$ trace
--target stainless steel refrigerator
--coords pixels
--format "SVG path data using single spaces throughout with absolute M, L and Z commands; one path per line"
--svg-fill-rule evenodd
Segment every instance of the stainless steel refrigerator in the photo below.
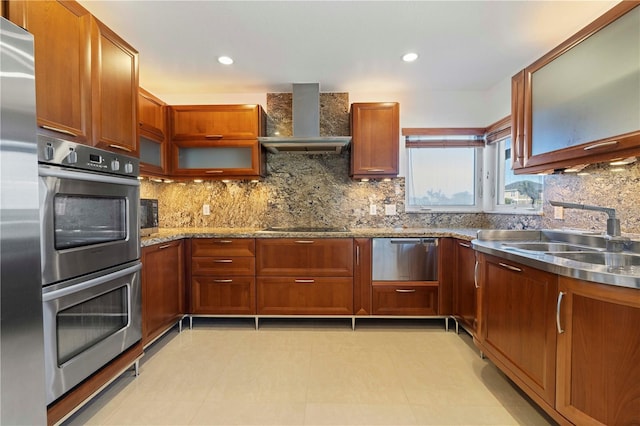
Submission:
M 0 425 L 37 425 L 46 424 L 46 411 L 44 377 L 44 347 L 43 338 L 38 185 L 36 139 L 34 47 L 33 36 L 4 18 L 0 18 L 0 372 Z

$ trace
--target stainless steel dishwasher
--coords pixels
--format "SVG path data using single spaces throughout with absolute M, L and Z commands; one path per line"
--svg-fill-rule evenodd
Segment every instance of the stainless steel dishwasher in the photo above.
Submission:
M 438 238 L 373 238 L 372 281 L 438 281 Z

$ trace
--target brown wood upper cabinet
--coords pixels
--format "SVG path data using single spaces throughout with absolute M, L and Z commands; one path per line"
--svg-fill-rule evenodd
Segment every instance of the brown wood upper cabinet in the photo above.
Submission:
M 44 134 L 138 157 L 137 123 L 138 53 L 133 48 L 76 2 L 70 1 L 30 1 L 10 0 L 7 5 L 9 17 L 15 23 L 25 28 L 35 36 L 36 94 L 37 125 Z
M 264 119 L 262 109 L 259 105 L 197 105 L 193 106 L 170 106 L 170 112 L 172 127 L 172 133 L 171 137 L 173 141 L 192 140 L 208 140 L 212 141 L 224 139 L 236 139 L 245 140 L 254 139 L 262 135 L 263 123 Z
M 518 173 L 548 172 L 569 167 L 640 155 L 640 45 L 640 1 L 623 1 L 566 41 L 512 78 L 512 101 L 514 170 Z
M 84 144 L 92 145 L 91 92 L 90 22 L 91 16 L 88 11 L 75 2 L 51 1 L 32 1 L 10 0 L 6 5 L 9 19 L 34 35 L 35 45 L 36 100 L 37 124 L 42 133 Z
M 399 103 L 388 102 L 390 103 L 355 103 L 351 105 L 351 129 L 352 139 L 350 176 L 355 179 L 383 177 L 394 177 L 398 175 L 399 169 Z
M 138 122 L 137 118 L 138 110 L 138 52 L 111 30 L 98 20 L 92 17 L 91 43 L 92 61 L 92 90 L 93 144 L 100 148 L 135 156 L 139 156 L 137 134 Z
M 166 114 L 166 104 L 158 98 L 144 89 L 139 87 L 138 96 L 139 142 L 140 156 L 140 168 L 142 174 L 146 174 L 164 176 L 169 172 L 168 167 L 168 155 L 169 153 L 166 126 L 167 119 Z

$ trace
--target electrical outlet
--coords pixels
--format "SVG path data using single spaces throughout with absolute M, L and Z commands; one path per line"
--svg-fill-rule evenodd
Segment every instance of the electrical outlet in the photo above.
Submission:
M 203 215 L 210 215 L 210 205 L 208 204 L 204 204 L 203 207 L 202 211 Z
M 369 209 L 369 214 L 372 215 L 376 215 L 377 213 L 377 209 L 375 204 L 370 204 Z
M 554 219 L 560 220 L 564 220 L 564 207 L 560 206 L 554 206 Z
M 385 215 L 390 216 L 396 215 L 396 204 L 385 204 Z

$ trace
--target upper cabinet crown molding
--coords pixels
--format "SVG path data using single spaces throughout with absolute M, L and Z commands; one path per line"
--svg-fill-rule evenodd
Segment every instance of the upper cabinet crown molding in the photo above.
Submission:
M 640 54 L 640 1 L 623 1 L 563 43 L 513 77 L 512 81 L 513 153 L 513 166 L 517 173 L 547 172 L 580 164 L 589 164 L 640 154 Z

